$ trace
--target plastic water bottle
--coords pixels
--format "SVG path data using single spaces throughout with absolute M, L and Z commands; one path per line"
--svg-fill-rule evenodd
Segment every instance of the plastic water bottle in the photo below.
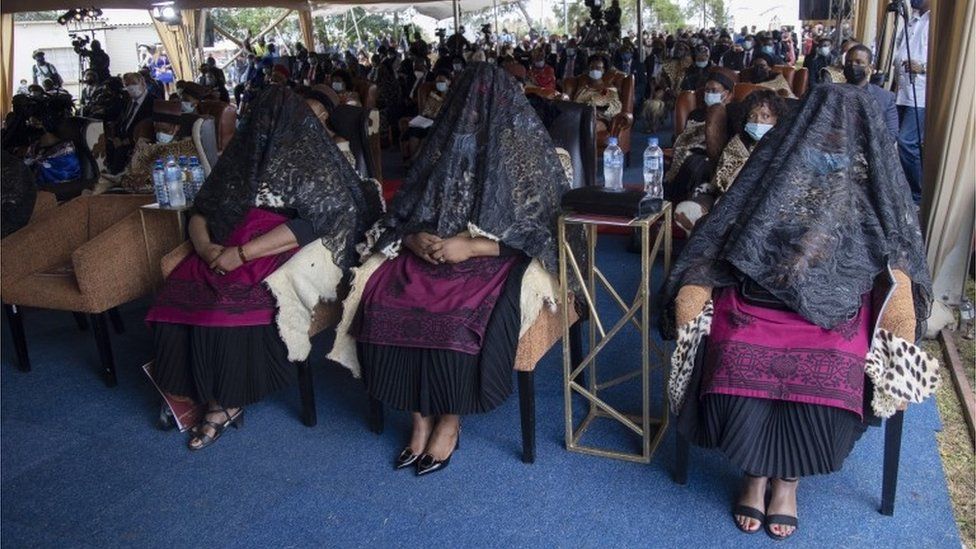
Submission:
M 173 156 L 170 156 L 167 162 L 165 170 L 165 179 L 170 208 L 180 208 L 185 207 L 186 203 L 182 181 L 182 171 Z
M 648 198 L 663 200 L 663 181 L 664 171 L 663 152 L 659 146 L 658 137 L 649 137 L 647 146 L 643 154 L 643 169 L 644 191 Z
M 205 179 L 205 173 L 204 168 L 200 165 L 199 160 L 196 156 L 190 157 L 189 166 L 189 170 L 190 176 L 189 183 L 185 186 L 189 189 L 189 193 L 186 193 L 186 201 L 188 204 L 193 202 L 196 195 L 199 191 Z
M 604 153 L 603 161 L 604 167 L 604 187 L 608 189 L 617 190 L 623 190 L 622 177 L 624 158 L 624 152 L 619 148 L 617 138 L 610 137 Z
M 165 177 L 165 170 L 163 160 L 161 159 L 156 161 L 152 174 L 152 179 L 156 200 L 160 207 L 169 207 L 169 202 Z

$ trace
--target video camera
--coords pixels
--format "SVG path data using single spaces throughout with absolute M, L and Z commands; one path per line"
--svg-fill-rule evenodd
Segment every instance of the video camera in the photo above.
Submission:
M 76 53 L 81 51 L 91 42 L 91 38 L 85 35 L 76 33 L 69 33 L 69 37 L 72 39 L 71 44 L 73 48 Z

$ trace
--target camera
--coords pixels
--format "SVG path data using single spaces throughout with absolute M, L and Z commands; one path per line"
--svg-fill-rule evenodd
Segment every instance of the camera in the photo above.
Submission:
M 442 28 L 438 28 L 437 30 L 436 28 L 435 35 L 440 39 L 444 39 L 446 36 L 446 29 Z
M 71 43 L 72 46 L 76 52 L 82 49 L 90 43 L 91 39 L 90 37 L 73 33 L 68 34 L 72 38 Z

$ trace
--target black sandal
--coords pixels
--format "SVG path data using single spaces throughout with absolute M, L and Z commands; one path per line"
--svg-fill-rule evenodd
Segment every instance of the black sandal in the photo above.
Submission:
M 767 516 L 767 521 L 765 527 L 765 531 L 770 538 L 776 541 L 781 541 L 793 536 L 798 531 L 798 519 L 796 516 L 776 514 L 772 514 Z M 771 528 L 773 525 L 782 526 L 793 527 L 793 531 L 789 534 L 785 535 L 780 535 L 773 532 Z M 777 479 L 783 482 L 794 483 L 799 479 Z
M 243 425 L 243 408 L 241 408 L 232 416 L 223 408 L 212 411 L 223 413 L 226 419 L 222 424 L 207 420 L 206 419 L 198 426 L 194 436 L 188 441 L 188 448 L 192 451 L 202 450 L 217 441 L 228 427 L 232 425 L 236 428 L 241 428 Z M 204 434 L 203 430 L 207 426 L 211 426 L 214 430 L 214 435 Z M 200 445 L 194 445 L 193 441 L 200 441 Z
M 737 528 L 744 533 L 749 534 L 753 534 L 757 533 L 763 529 L 767 517 L 763 512 L 756 508 L 738 503 L 736 503 L 732 511 L 733 517 Z M 754 530 L 747 530 L 739 524 L 738 516 L 750 518 L 759 521 L 759 527 Z M 747 473 L 744 476 L 751 478 L 763 478 L 758 476 Z M 768 490 L 768 482 L 767 487 Z

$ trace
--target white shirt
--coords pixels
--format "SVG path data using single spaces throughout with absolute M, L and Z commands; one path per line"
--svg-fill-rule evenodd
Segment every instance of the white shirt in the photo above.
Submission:
M 133 121 L 135 115 L 148 95 L 148 91 L 144 91 L 142 95 L 137 99 L 130 101 L 130 109 L 127 113 L 123 130 L 127 132 Z
M 908 55 L 910 51 L 912 61 L 922 64 L 927 70 L 928 56 L 928 45 L 930 10 L 924 14 L 913 18 L 909 25 L 907 45 L 909 49 L 907 52 L 904 34 L 900 33 L 901 38 L 895 56 L 895 61 L 898 78 L 898 88 L 896 94 L 896 104 L 900 106 L 915 106 L 910 77 L 903 64 L 908 60 Z M 926 102 L 926 86 L 927 74 L 914 74 L 918 108 L 925 108 Z

